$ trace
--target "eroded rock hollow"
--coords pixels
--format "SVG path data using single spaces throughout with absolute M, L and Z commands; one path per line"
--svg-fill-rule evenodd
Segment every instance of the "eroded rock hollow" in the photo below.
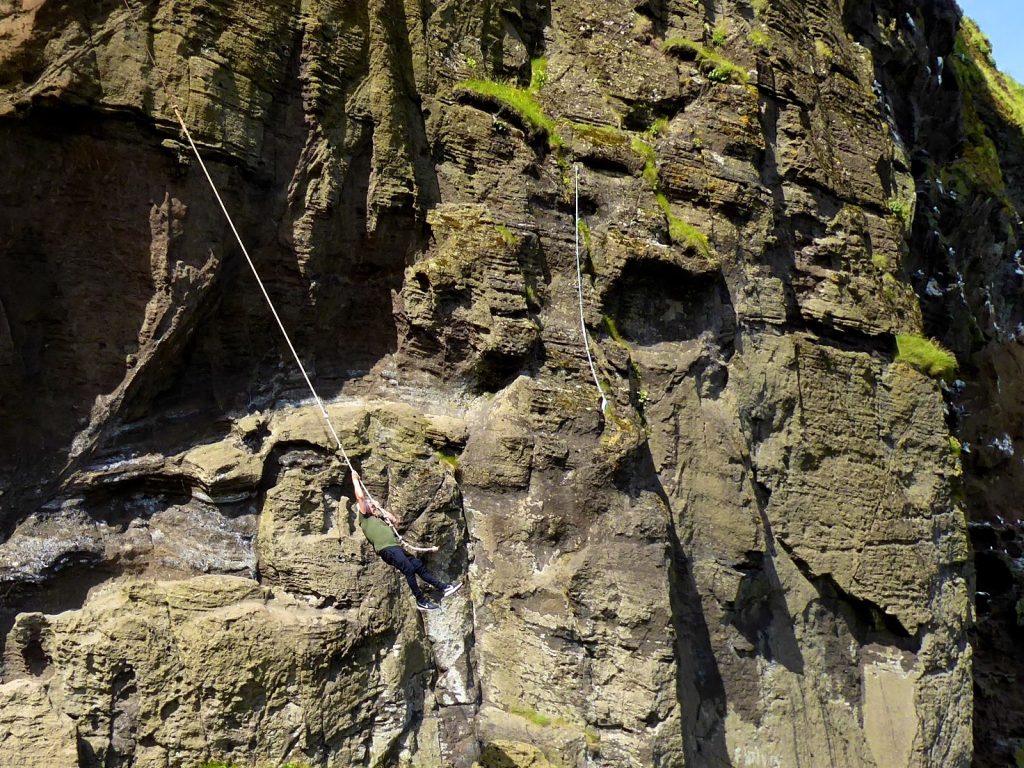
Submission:
M 488 768 L 567 766 L 1004 766 L 1024 744 L 1023 716 L 1000 686 L 1021 668 L 1018 621 L 1021 400 L 1021 133 L 1013 88 L 994 71 L 983 40 L 950 0 L 601 0 L 332 0 L 27 1 L 0 5 L 0 730 L 0 765 L 47 766 L 305 765 Z M 442 578 L 468 582 L 440 613 L 418 614 L 399 575 L 378 559 L 357 529 L 346 470 L 174 118 L 179 107 L 354 463 L 412 538 L 441 545 L 428 561 Z M 897 352 L 897 342 L 935 337 L 958 356 L 959 375 Z M 607 407 L 603 414 L 580 336 L 576 241 L 582 256 L 582 311 Z M 971 647 L 976 571 L 981 615 Z

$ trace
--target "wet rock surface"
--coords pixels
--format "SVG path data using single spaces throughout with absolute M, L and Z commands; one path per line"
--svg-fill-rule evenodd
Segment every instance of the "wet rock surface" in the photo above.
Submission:
M 721 2 L 274 2 L 252 7 L 214 0 L 140 4 L 137 24 L 117 2 L 75 8 L 46 0 L 0 11 L 0 440 L 0 636 L 0 759 L 26 766 L 310 763 L 319 766 L 930 766 L 1005 765 L 1024 738 L 1005 692 L 1019 672 L 1019 566 L 1017 342 L 1021 136 L 969 68 L 976 59 L 953 3 Z M 378 559 L 357 529 L 348 474 L 173 121 L 180 106 L 352 459 L 411 539 L 440 545 L 426 560 L 441 578 L 467 581 L 439 614 L 418 614 L 399 575 Z M 936 336 L 958 354 L 961 378 L 942 383 L 896 357 L 895 334 Z M 583 311 L 608 409 L 602 414 L 580 339 L 575 253 L 582 247 Z M 573 178 L 579 170 L 582 226 L 573 231 Z

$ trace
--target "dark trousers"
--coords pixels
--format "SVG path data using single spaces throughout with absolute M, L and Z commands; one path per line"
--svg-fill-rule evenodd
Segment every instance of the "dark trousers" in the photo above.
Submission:
M 391 546 L 380 551 L 379 555 L 384 562 L 402 572 L 405 576 L 412 592 L 417 600 L 423 599 L 424 595 L 416 580 L 417 575 L 436 589 L 443 590 L 446 585 L 430 572 L 426 568 L 425 564 L 418 558 L 407 554 L 401 546 Z

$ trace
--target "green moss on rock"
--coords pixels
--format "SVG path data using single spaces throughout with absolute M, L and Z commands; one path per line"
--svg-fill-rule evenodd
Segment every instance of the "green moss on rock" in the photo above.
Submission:
M 954 165 L 954 169 L 966 184 L 983 190 L 1000 198 L 1005 198 L 1005 182 L 998 153 L 985 122 L 985 107 L 990 104 L 1002 119 L 1024 129 L 1024 87 L 997 70 L 991 56 L 991 49 L 988 41 L 972 21 L 965 18 L 955 40 L 954 55 L 949 58 L 961 88 L 963 103 L 964 146 L 961 159 Z
M 608 126 L 601 126 L 571 121 L 564 121 L 566 126 L 593 144 L 608 147 L 618 147 L 625 146 L 629 141 L 627 134 L 622 130 Z
M 770 50 L 772 47 L 772 43 L 771 38 L 768 33 L 760 29 L 753 29 L 748 36 L 749 41 L 754 47 L 765 50 Z
M 674 243 L 692 247 L 703 256 L 710 257 L 710 246 L 707 236 L 696 228 L 674 214 L 667 196 L 663 193 L 659 172 L 657 166 L 655 149 L 650 143 L 638 137 L 634 137 L 631 145 L 634 152 L 644 159 L 643 177 L 655 193 L 656 201 L 665 216 L 670 240 Z
M 676 244 L 691 246 L 702 255 L 706 257 L 710 255 L 710 246 L 707 236 L 681 218 L 675 215 L 667 198 L 662 192 L 656 193 L 656 199 L 666 218 L 670 240 Z
M 480 80 L 474 79 L 462 82 L 461 87 L 476 94 L 496 100 L 519 115 L 529 126 L 546 134 L 550 145 L 554 148 L 562 145 L 562 141 L 556 130 L 555 121 L 548 116 L 537 102 L 532 92 L 515 86 L 490 80 Z
M 666 52 L 677 55 L 681 54 L 693 56 L 710 80 L 717 82 L 732 82 L 744 85 L 748 80 L 748 76 L 745 70 L 722 55 L 707 48 L 699 43 L 683 38 L 669 38 L 663 43 L 662 47 Z
M 553 150 L 564 146 L 564 141 L 557 131 L 556 122 L 544 110 L 536 100 L 536 95 L 547 81 L 547 60 L 542 57 L 531 60 L 531 80 L 528 88 L 523 88 L 507 83 L 484 79 L 472 79 L 462 82 L 459 87 L 476 94 L 497 101 L 520 116 L 530 127 L 547 135 L 549 144 Z

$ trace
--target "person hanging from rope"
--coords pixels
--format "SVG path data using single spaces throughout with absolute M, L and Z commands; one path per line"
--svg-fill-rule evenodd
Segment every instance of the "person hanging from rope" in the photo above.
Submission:
M 429 571 L 420 559 L 407 553 L 403 547 L 396 531 L 397 519 L 389 512 L 378 505 L 363 485 L 359 476 L 353 468 L 351 475 L 356 498 L 359 526 L 366 538 L 383 561 L 401 572 L 405 577 L 415 598 L 417 609 L 424 611 L 438 610 L 440 605 L 424 595 L 417 581 L 417 575 L 441 593 L 443 598 L 449 597 L 463 587 L 461 582 L 446 584 Z

